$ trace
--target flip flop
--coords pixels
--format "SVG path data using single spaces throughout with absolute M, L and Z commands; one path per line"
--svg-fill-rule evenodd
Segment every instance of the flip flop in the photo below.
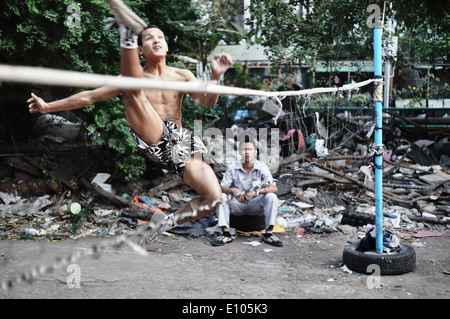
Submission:
M 212 242 L 212 246 L 220 246 L 224 245 L 233 241 L 233 238 L 231 237 L 229 237 L 222 235 L 218 237 Z

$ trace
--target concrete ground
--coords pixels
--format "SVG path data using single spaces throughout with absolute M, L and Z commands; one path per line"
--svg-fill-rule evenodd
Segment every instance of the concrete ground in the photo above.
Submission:
M 94 257 L 84 257 L 67 266 L 35 279 L 32 283 L 20 283 L 7 290 L 0 290 L 1 299 L 167 299 L 181 299 L 180 307 L 192 301 L 202 299 L 225 300 L 316 299 L 450 299 L 450 276 L 443 271 L 450 268 L 450 236 L 418 238 L 401 241 L 414 246 L 417 256 L 416 269 L 406 274 L 374 278 L 368 275 L 349 273 L 342 269 L 342 253 L 346 243 L 358 239 L 341 233 L 321 234 L 307 234 L 297 238 L 290 231 L 277 235 L 285 244 L 281 249 L 265 244 L 254 246 L 249 243 L 257 241 L 258 237 L 238 237 L 232 243 L 219 247 L 210 246 L 211 238 L 205 237 L 190 239 L 180 236 L 162 236 L 159 241 L 151 244 L 147 250 L 147 255 L 141 255 L 127 246 L 106 248 Z M 66 257 L 75 251 L 86 251 L 106 238 L 83 238 L 75 240 L 63 240 L 54 242 L 31 240 L 0 240 L 0 280 L 5 281 L 30 271 L 34 266 L 53 264 L 58 257 Z

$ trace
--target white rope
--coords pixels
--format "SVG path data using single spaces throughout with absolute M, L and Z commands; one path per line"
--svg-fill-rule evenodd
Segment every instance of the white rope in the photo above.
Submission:
M 382 102 L 383 100 L 383 85 L 377 85 L 375 86 L 374 95 L 374 101 L 378 102 Z
M 317 88 L 294 91 L 282 91 L 272 92 L 219 85 L 215 82 L 199 81 L 194 82 L 157 80 L 142 78 L 118 76 L 96 74 L 52 69 L 39 67 L 35 67 L 4 65 L 0 65 L 0 81 L 25 83 L 58 86 L 85 87 L 95 88 L 104 86 L 127 90 L 136 90 L 140 89 L 153 90 L 168 90 L 172 91 L 227 95 L 276 97 L 287 96 L 305 95 L 353 90 L 371 83 L 381 81 L 378 79 L 372 79 L 357 83 L 348 84 L 341 87 Z

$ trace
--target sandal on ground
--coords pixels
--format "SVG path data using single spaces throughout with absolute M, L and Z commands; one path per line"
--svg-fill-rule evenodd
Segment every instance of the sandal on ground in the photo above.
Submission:
M 225 244 L 229 243 L 233 241 L 233 239 L 234 238 L 222 235 L 218 237 L 212 242 L 212 246 L 221 246 Z
M 283 246 L 283 243 L 274 235 L 270 233 L 267 233 L 263 235 L 260 240 L 262 243 L 266 243 L 274 246 L 279 247 Z

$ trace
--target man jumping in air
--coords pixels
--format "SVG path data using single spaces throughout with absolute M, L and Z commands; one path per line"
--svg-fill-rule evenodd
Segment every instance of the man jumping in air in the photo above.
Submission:
M 162 232 L 189 221 L 200 218 L 209 213 L 213 212 L 219 206 L 222 199 L 221 187 L 213 170 L 206 161 L 209 156 L 206 148 L 200 139 L 191 132 L 181 126 L 182 120 L 182 112 L 181 108 L 184 92 L 155 90 L 124 90 L 125 115 L 140 152 L 150 159 L 173 168 L 199 195 L 173 214 L 169 215 L 154 213 L 150 225 L 158 225 L 157 231 Z M 120 24 L 121 36 L 120 42 L 121 48 L 121 75 L 126 76 L 168 81 L 197 81 L 194 75 L 188 70 L 171 67 L 165 64 L 168 47 L 163 31 L 155 25 L 146 26 L 138 35 L 133 34 L 126 26 Z M 48 103 L 32 93 L 32 97 L 28 101 L 30 113 L 46 113 L 81 108 L 116 96 L 122 91 L 114 88 L 102 87 L 94 90 L 81 92 L 64 99 Z M 232 64 L 231 55 L 222 53 L 215 56 L 211 63 L 212 80 L 219 80 Z M 219 96 L 215 94 L 189 93 L 192 98 L 207 106 L 213 107 L 217 102 Z M 199 212 L 194 216 L 183 213 L 190 212 L 203 205 L 213 206 L 208 209 Z M 146 66 L 142 68 L 138 55 L 142 55 L 146 62 Z

